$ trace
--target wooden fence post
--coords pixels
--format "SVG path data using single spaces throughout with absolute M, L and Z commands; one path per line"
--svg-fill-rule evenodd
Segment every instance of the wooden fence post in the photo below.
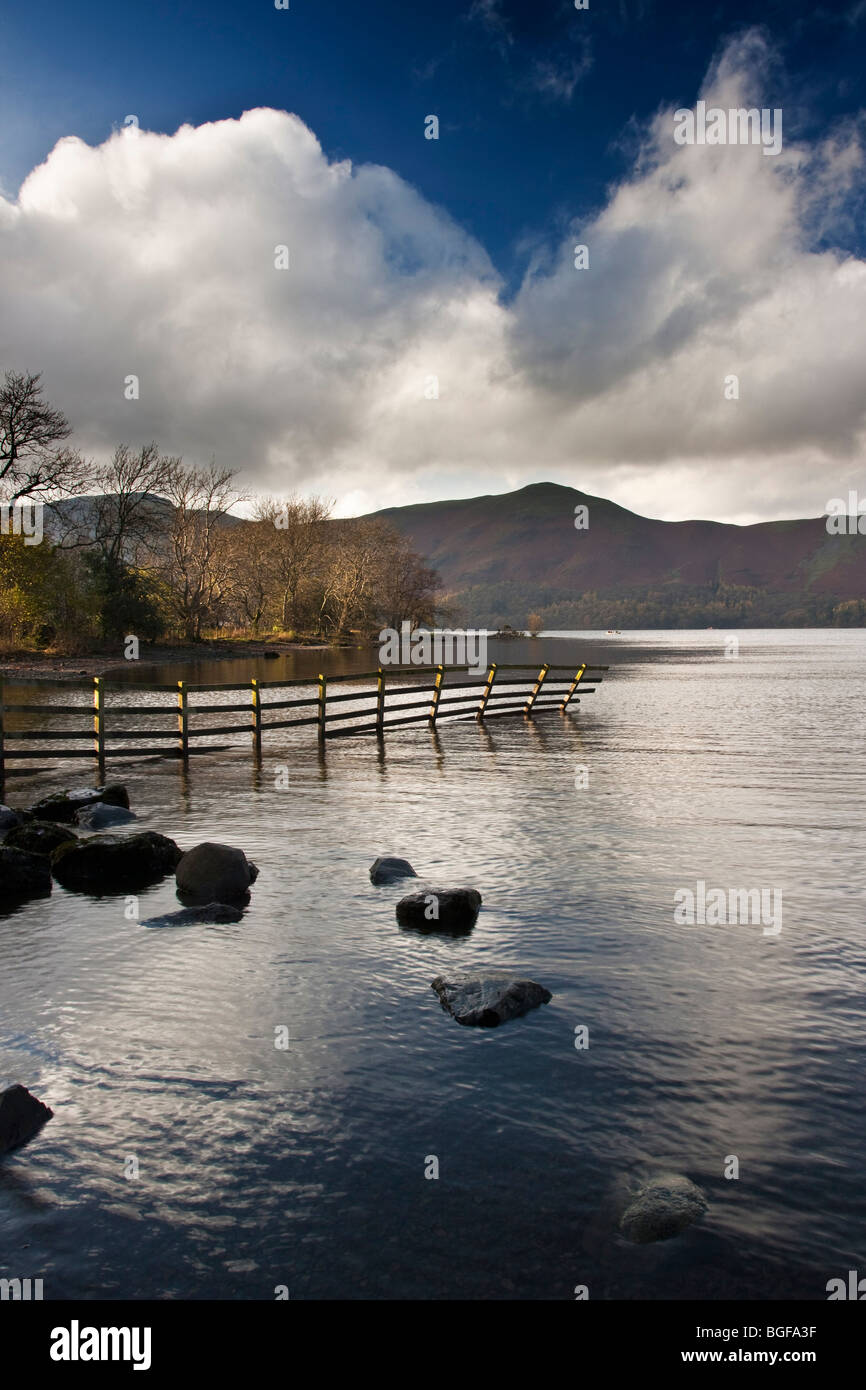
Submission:
M 530 696 L 524 709 L 524 716 L 531 717 L 533 707 L 540 691 L 549 668 L 549 664 L 545 663 L 541 668 Z
M 180 755 L 185 764 L 188 760 L 189 747 L 188 742 L 188 694 L 184 680 L 178 680 L 178 719 L 179 747 Z
M 104 692 L 100 677 L 94 676 L 93 702 L 94 706 L 94 751 L 97 758 L 100 778 L 103 776 L 105 760 L 104 719 Z
M 569 691 L 560 706 L 560 712 L 564 712 L 570 702 L 576 691 L 586 669 L 585 663 L 578 668 Z
M 377 675 L 376 731 L 377 737 L 382 737 L 384 730 L 385 698 L 386 692 L 386 678 L 384 668 L 379 665 Z
M 485 711 L 494 681 L 497 669 L 497 664 L 493 663 L 490 667 L 485 685 L 476 715 L 477 721 L 483 721 Z
M 326 699 L 327 693 L 325 674 L 319 673 L 318 678 L 318 739 L 320 744 L 324 744 L 326 732 Z
M 253 678 L 251 682 L 252 690 L 252 733 L 253 747 L 257 756 L 261 754 L 261 700 L 257 679 Z
M 4 733 L 4 685 L 1 677 L 0 680 L 0 792 L 3 791 L 5 779 Z
M 444 665 L 440 664 L 437 667 L 434 682 L 433 694 L 431 707 L 429 715 L 429 728 L 435 727 L 444 676 Z

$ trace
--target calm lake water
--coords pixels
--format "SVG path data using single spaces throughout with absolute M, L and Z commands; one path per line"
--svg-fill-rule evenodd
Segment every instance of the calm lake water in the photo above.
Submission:
M 588 1284 L 591 1298 L 825 1298 L 827 1280 L 866 1267 L 866 1027 L 866 860 L 864 856 L 866 632 L 740 631 L 738 658 L 725 657 L 726 632 L 599 634 L 510 644 L 491 654 L 502 661 L 611 662 L 608 680 L 570 715 L 390 732 L 381 753 L 372 739 L 337 739 L 320 758 L 312 730 L 267 739 L 259 768 L 245 747 L 195 758 L 187 774 L 172 762 L 118 764 L 141 827 L 171 835 L 183 849 L 210 838 L 242 847 L 261 869 L 242 923 L 155 931 L 124 917 L 125 898 L 54 893 L 0 918 L 0 1086 L 21 1081 L 53 1107 L 56 1116 L 31 1145 L 0 1166 L 0 1276 L 44 1278 L 46 1298 L 269 1298 L 284 1284 L 293 1298 L 572 1298 L 575 1285 Z M 686 1174 L 705 1189 L 710 1208 L 702 1222 L 670 1242 L 635 1247 L 612 1231 L 606 1205 L 612 1181 L 643 1163 Z M 400 930 L 393 907 L 406 888 L 371 886 L 367 867 L 384 853 L 405 855 L 432 884 L 477 886 L 485 900 L 473 934 L 458 940 Z M 464 1029 L 443 1012 L 429 982 L 439 973 L 515 968 L 554 991 L 551 1004 L 496 1030 Z M 779 888 L 785 906 L 781 933 L 768 937 L 759 925 L 685 926 L 674 922 L 674 894 L 701 879 L 711 888 Z M 159 679 L 244 680 L 372 668 L 369 652 L 303 653 L 283 663 L 206 663 L 198 672 L 162 668 Z M 6 783 L 5 801 L 24 806 L 46 791 L 91 782 L 92 770 L 75 765 Z M 178 907 L 172 878 L 140 895 L 140 919 Z M 576 1026 L 589 1027 L 589 1049 L 574 1048 Z M 430 1155 L 439 1158 L 439 1180 L 424 1178 Z M 739 1158 L 739 1179 L 724 1178 L 730 1155 Z M 274 1047 L 279 1028 L 289 1029 L 289 1049 Z

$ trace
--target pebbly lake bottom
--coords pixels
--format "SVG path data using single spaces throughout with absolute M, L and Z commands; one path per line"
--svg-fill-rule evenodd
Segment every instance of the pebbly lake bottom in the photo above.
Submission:
M 866 740 L 862 712 L 866 633 L 741 632 L 738 660 L 725 660 L 722 634 L 643 634 L 618 639 L 609 681 L 574 714 L 388 734 L 381 752 L 372 740 L 339 739 L 320 757 L 311 739 L 265 747 L 258 767 L 245 749 L 198 757 L 185 775 L 177 765 L 118 765 L 141 827 L 171 835 L 184 850 L 206 838 L 240 846 L 261 869 L 242 923 L 147 930 L 139 921 L 178 907 L 172 878 L 142 893 L 132 920 L 126 899 L 55 892 L 0 918 L 0 1084 L 24 1083 L 56 1111 L 34 1143 L 0 1164 L 0 1277 L 43 1278 L 46 1298 L 273 1299 L 281 1288 L 292 1298 L 571 1299 L 582 1285 L 593 1299 L 827 1299 L 826 1282 L 866 1265 L 863 1073 Z M 644 1164 L 689 1176 L 707 1194 L 708 1213 L 675 1240 L 633 1246 L 610 1225 L 608 1196 L 617 1178 Z M 372 887 L 367 870 L 378 854 L 403 854 L 431 884 L 477 886 L 485 900 L 473 932 L 456 939 L 401 930 L 393 909 L 405 886 Z M 429 987 L 437 974 L 515 968 L 553 991 L 550 1004 L 492 1031 L 459 1027 Z M 779 890 L 784 906 L 781 931 L 766 936 L 760 924 L 677 923 L 676 894 L 702 883 L 725 890 Z M 9 780 L 4 799 L 16 806 L 88 777 L 65 772 Z M 545 657 L 574 644 L 551 639 Z

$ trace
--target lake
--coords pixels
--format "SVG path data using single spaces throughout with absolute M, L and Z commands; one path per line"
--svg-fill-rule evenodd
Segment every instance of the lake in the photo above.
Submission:
M 126 782 L 139 823 L 190 847 L 206 839 L 240 846 L 261 869 L 242 923 L 146 930 L 139 920 L 178 907 L 172 878 L 140 895 L 137 921 L 125 916 L 126 899 L 55 892 L 0 918 L 0 1086 L 21 1081 L 56 1111 L 43 1133 L 0 1166 L 0 1277 L 43 1278 L 46 1298 L 273 1299 L 280 1285 L 294 1298 L 571 1299 L 578 1284 L 594 1299 L 826 1298 L 826 1281 L 866 1265 L 865 1078 L 866 1071 L 865 632 L 740 630 L 734 656 L 722 631 L 569 635 L 492 646 L 496 661 L 610 662 L 607 680 L 571 713 L 392 731 L 383 740 L 340 738 L 321 757 L 311 729 L 266 740 L 260 765 L 244 747 L 175 762 L 117 764 L 108 777 Z M 672 1241 L 633 1246 L 610 1225 L 610 1185 L 642 1163 L 690 1176 L 710 1203 L 705 1218 Z M 404 855 L 431 884 L 478 887 L 484 903 L 472 934 L 458 939 L 401 930 L 393 909 L 406 886 L 372 887 L 367 869 L 378 854 Z M 429 984 L 436 974 L 514 968 L 553 991 L 551 1003 L 495 1030 L 463 1028 L 444 1012 Z M 202 663 L 199 668 L 124 669 L 127 681 L 276 679 L 372 669 L 369 651 L 301 652 L 280 662 Z M 778 890 L 784 906 L 781 930 L 771 936 L 759 924 L 685 925 L 675 921 L 675 895 L 702 882 L 709 888 Z M 24 807 L 48 791 L 91 782 L 91 765 L 7 780 L 5 802 Z

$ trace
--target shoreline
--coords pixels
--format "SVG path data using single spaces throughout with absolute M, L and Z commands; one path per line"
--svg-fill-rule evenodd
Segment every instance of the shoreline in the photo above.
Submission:
M 332 644 L 322 642 L 246 640 L 216 640 L 198 644 L 142 645 L 138 663 L 147 665 L 176 663 L 189 664 L 202 661 L 234 659 L 262 659 L 266 651 L 277 652 L 281 657 L 301 651 L 316 650 L 331 650 Z M 19 651 L 0 658 L 0 678 L 48 677 L 60 680 L 71 680 L 84 676 L 101 676 L 127 665 L 122 655 L 116 659 L 104 652 L 73 655 L 49 654 Z

